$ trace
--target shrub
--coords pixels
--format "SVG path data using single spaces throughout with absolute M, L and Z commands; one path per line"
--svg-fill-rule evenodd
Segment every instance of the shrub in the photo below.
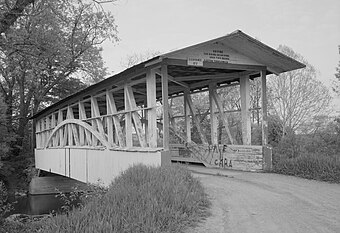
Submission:
M 4 215 L 12 210 L 12 207 L 10 203 L 7 203 L 7 199 L 8 195 L 7 194 L 7 190 L 4 183 L 1 180 L 0 182 L 0 223 L 2 220 Z
M 181 232 L 187 226 L 193 224 L 208 215 L 207 209 L 210 203 L 200 183 L 197 179 L 193 178 L 190 172 L 178 166 L 161 167 L 157 168 L 138 165 L 128 169 L 115 179 L 106 194 L 99 198 L 94 199 L 88 203 L 82 208 L 71 211 L 66 215 L 59 215 L 52 219 L 47 221 L 43 232 L 132 232 Z
M 313 179 L 332 182 L 340 183 L 340 155 L 327 156 L 314 154 L 305 154 L 294 158 L 289 158 L 284 156 L 280 156 L 280 158 L 275 158 L 276 162 L 274 165 L 274 172 L 288 175 L 292 175 L 301 177 L 309 179 Z

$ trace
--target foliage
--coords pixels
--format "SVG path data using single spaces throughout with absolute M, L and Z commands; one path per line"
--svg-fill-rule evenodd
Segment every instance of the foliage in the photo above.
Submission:
M 108 192 L 101 198 L 94 199 L 85 205 L 83 208 L 74 210 L 65 215 L 60 215 L 45 222 L 43 232 L 143 232 L 179 232 L 183 231 L 185 227 L 198 221 L 207 215 L 207 208 L 210 203 L 208 200 L 203 188 L 198 180 L 192 177 L 189 171 L 177 166 L 162 167 L 156 168 L 137 165 L 123 172 L 122 175 L 116 178 L 109 188 Z
M 331 99 L 330 93 L 325 85 L 316 79 L 317 73 L 314 67 L 307 62 L 303 57 L 295 52 L 290 48 L 286 46 L 280 46 L 279 50 L 285 54 L 305 64 L 307 68 L 287 72 L 275 77 L 270 77 L 268 80 L 269 110 L 271 114 L 279 117 L 282 123 L 283 135 L 284 137 L 288 129 L 289 129 L 295 132 L 301 130 L 301 126 L 309 123 L 313 117 L 326 111 Z
M 306 134 L 301 134 L 297 135 L 292 133 L 281 139 L 278 144 L 274 147 L 273 154 L 273 159 L 274 171 L 279 173 L 300 176 L 305 178 L 336 182 L 340 183 L 340 121 L 339 117 L 331 119 L 328 117 L 320 116 L 314 119 L 313 131 Z
M 2 1 L 4 2 L 0 4 L 0 9 L 5 11 L 0 17 L 0 33 L 3 33 L 7 31 L 14 23 L 17 19 L 17 18 L 21 16 L 25 8 L 26 7 L 34 2 L 34 0 L 16 0 L 16 1 L 12 3 L 9 1 Z
M 142 53 L 135 53 L 127 55 L 123 60 L 121 60 L 120 64 L 122 68 L 126 69 L 143 62 L 148 60 L 161 54 L 161 52 L 157 51 L 146 51 Z
M 41 232 L 41 223 L 29 223 L 11 222 L 5 221 L 1 223 L 0 224 L 0 233 L 36 233 Z
M 56 196 L 60 198 L 63 202 L 65 204 L 61 207 L 63 212 L 63 213 L 67 213 L 71 211 L 72 209 L 77 208 L 81 208 L 88 203 L 93 200 L 102 198 L 104 195 L 108 190 L 107 188 L 103 186 L 98 183 L 99 184 L 91 185 L 93 184 L 89 184 L 84 188 L 74 187 L 74 188 L 71 192 L 67 194 L 59 191 L 57 195 Z
M 335 77 L 336 79 L 333 84 L 334 84 L 333 89 L 340 97 L 340 60 L 337 67 L 336 66 L 336 70 Z M 340 54 L 340 44 L 338 47 L 339 51 L 339 56 Z
M 87 84 L 96 82 L 106 76 L 106 70 L 101 55 L 102 48 L 100 46 L 102 42 L 109 39 L 113 41 L 117 40 L 117 31 L 113 16 L 99 8 L 94 1 L 73 0 L 69 1 L 48 1 L 36 0 L 33 4 L 28 6 L 24 9 L 23 14 L 6 33 L 0 40 L 0 90 L 8 106 L 6 113 L 8 119 L 7 126 L 9 130 L 17 135 L 15 147 L 22 151 L 24 147 L 25 141 L 30 130 L 30 125 L 28 121 L 28 116 L 35 113 L 41 108 L 84 88 Z M 1 12 L 7 10 L 2 8 Z
M 7 195 L 7 190 L 4 183 L 0 180 L 0 222 L 1 222 L 4 215 L 12 210 L 12 207 L 10 203 L 7 203 L 8 193 Z
M 319 154 L 304 154 L 294 158 L 290 158 L 282 156 L 274 166 L 274 172 L 288 175 L 292 175 L 301 177 L 309 179 L 313 179 L 332 182 L 340 183 L 340 155 L 327 156 Z
M 1 158 L 5 157 L 5 155 L 8 151 L 9 149 L 9 145 L 7 144 L 11 141 L 11 137 L 7 129 L 6 124 L 6 105 L 3 101 L 1 94 L 0 95 L 0 169 L 1 167 Z

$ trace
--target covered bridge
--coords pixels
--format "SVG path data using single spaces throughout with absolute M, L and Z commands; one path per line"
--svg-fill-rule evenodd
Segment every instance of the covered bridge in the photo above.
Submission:
M 72 95 L 44 109 L 33 116 L 36 139 L 35 160 L 36 168 L 68 177 L 81 181 L 93 183 L 99 180 L 106 185 L 119 173 L 133 164 L 138 163 L 157 166 L 170 163 L 170 160 L 190 162 L 200 162 L 207 166 L 246 170 L 254 170 L 271 169 L 271 149 L 267 143 L 267 118 L 266 75 L 277 74 L 305 67 L 304 65 L 271 48 L 240 31 L 236 31 L 228 35 L 158 56 L 134 66 Z M 218 89 L 239 85 L 240 106 L 239 115 L 241 126 L 242 140 L 236 141 L 227 115 L 238 110 L 228 111 L 224 108 L 222 99 Z M 250 81 L 257 78 L 261 80 L 261 103 L 258 109 L 262 131 L 262 145 L 251 145 L 252 127 L 250 101 Z M 208 98 L 208 109 L 203 116 L 197 110 L 197 105 L 191 96 L 202 93 Z M 179 98 L 181 114 L 175 114 L 169 102 Z M 209 133 L 202 125 L 202 118 L 209 122 Z M 223 141 L 218 130 L 224 134 Z

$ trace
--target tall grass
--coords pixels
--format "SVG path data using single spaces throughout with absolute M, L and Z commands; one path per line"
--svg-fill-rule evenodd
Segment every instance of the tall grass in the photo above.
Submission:
M 157 168 L 138 165 L 128 169 L 115 179 L 109 188 L 108 192 L 104 195 L 87 203 L 83 208 L 74 210 L 65 215 L 60 215 L 53 218 L 44 223 L 43 232 L 61 232 L 65 233 L 86 232 L 180 232 L 188 226 L 194 224 L 208 215 L 208 208 L 210 204 L 202 186 L 198 180 L 192 177 L 190 172 L 178 166 L 161 167 Z
M 340 155 L 327 156 L 318 154 L 304 154 L 298 156 L 294 158 L 289 158 L 286 156 L 280 156 L 276 155 L 274 166 L 274 172 L 288 175 L 292 175 L 301 177 L 309 179 L 313 179 L 331 182 L 340 183 Z

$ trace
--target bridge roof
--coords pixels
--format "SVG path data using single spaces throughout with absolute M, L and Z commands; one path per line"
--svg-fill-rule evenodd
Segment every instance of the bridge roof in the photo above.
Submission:
M 184 89 L 189 88 L 191 92 L 204 89 L 213 81 L 218 85 L 224 85 L 239 81 L 240 75 L 248 75 L 252 78 L 258 77 L 261 70 L 267 70 L 267 74 L 278 74 L 306 67 L 305 65 L 289 57 L 253 38 L 239 30 L 224 36 L 158 56 L 127 69 L 87 88 L 67 97 L 35 114 L 32 118 L 40 118 L 67 106 L 89 98 L 91 95 L 95 96 L 105 92 L 108 89 L 113 89 L 116 103 L 118 110 L 124 109 L 124 84 L 129 83 L 133 85 L 136 102 L 140 105 L 144 104 L 146 92 L 146 84 L 139 80 L 145 80 L 146 72 L 153 67 L 157 69 L 164 64 L 168 65 L 169 83 L 169 96 L 175 96 L 183 93 Z M 157 98 L 160 99 L 162 95 L 161 92 L 160 73 L 156 69 L 157 83 Z M 99 106 L 105 105 L 105 96 L 102 101 L 98 101 Z

